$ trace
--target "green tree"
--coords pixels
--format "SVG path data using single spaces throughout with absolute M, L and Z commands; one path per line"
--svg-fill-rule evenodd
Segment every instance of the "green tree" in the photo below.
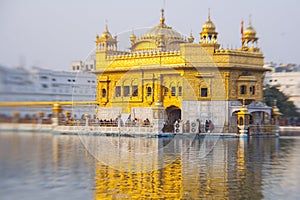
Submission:
M 283 114 L 282 118 L 299 117 L 300 117 L 300 113 L 297 112 L 297 108 L 296 107 L 292 101 L 289 101 L 289 97 L 287 96 L 278 89 L 277 86 L 273 86 L 271 87 L 267 86 L 264 90 L 264 97 L 265 103 L 269 106 L 274 106 L 274 100 L 278 101 L 277 102 L 277 106 L 282 114 Z

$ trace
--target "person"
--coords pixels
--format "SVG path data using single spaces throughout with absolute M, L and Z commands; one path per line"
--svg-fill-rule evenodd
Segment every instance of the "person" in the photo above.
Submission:
M 146 125 L 146 126 L 150 125 L 150 122 L 148 118 L 147 117 L 145 121 L 144 119 L 144 125 Z
M 133 126 L 138 126 L 138 122 L 137 118 L 134 118 L 133 122 Z
M 209 121 L 209 128 L 210 134 L 214 129 L 214 125 L 210 119 Z
M 208 132 L 209 128 L 209 121 L 207 119 L 205 122 L 205 132 Z
M 197 120 L 198 124 L 198 133 L 201 133 L 201 125 L 202 127 L 201 122 L 198 118 Z
M 190 131 L 190 122 L 188 119 L 185 124 L 185 133 L 189 133 Z

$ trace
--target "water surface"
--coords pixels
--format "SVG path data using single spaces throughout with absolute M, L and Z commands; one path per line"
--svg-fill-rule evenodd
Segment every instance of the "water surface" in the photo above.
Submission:
M 0 199 L 129 199 L 219 199 L 300 199 L 300 175 L 299 171 L 300 157 L 300 137 L 262 138 L 241 139 L 225 138 L 187 139 L 127 138 L 92 136 L 81 137 L 33 133 L 14 133 L 0 133 Z

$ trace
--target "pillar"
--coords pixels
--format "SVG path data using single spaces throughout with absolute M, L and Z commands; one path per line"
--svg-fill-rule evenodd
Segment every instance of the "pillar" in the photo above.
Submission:
M 52 113 L 52 125 L 57 126 L 60 124 L 61 118 L 61 114 L 63 110 L 60 104 L 59 103 L 55 103 L 53 106 Z
M 243 100 L 243 104 L 241 109 L 237 114 L 238 118 L 238 122 L 239 136 L 242 137 L 248 137 L 249 119 L 250 113 L 249 113 L 247 108 L 245 104 L 245 100 Z
M 153 113 L 153 133 L 158 134 L 162 133 L 163 126 L 164 126 L 165 117 L 165 112 L 163 104 L 162 105 L 161 101 L 157 101 L 152 109 Z
M 13 118 L 12 122 L 14 123 L 18 123 L 20 118 L 20 113 L 18 112 L 14 112 L 13 114 Z
M 86 112 L 85 116 L 85 120 L 86 120 L 85 126 L 89 126 L 89 116 Z
M 39 114 L 38 124 L 42 124 L 44 115 L 44 112 L 43 111 L 39 111 L 38 116 Z
M 281 111 L 280 113 L 278 106 L 277 108 L 277 102 L 278 101 L 274 100 L 274 105 L 272 109 L 272 115 L 274 123 L 275 128 L 275 132 L 276 136 L 279 136 L 279 122 L 280 118 L 282 115 Z

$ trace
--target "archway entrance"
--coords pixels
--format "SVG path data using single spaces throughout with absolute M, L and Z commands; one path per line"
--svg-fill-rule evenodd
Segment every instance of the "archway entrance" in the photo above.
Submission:
M 166 111 L 168 121 L 167 126 L 165 126 L 163 131 L 166 132 L 173 132 L 173 127 L 176 120 L 178 120 L 178 122 L 181 118 L 181 109 L 175 106 L 171 106 L 167 108 Z

